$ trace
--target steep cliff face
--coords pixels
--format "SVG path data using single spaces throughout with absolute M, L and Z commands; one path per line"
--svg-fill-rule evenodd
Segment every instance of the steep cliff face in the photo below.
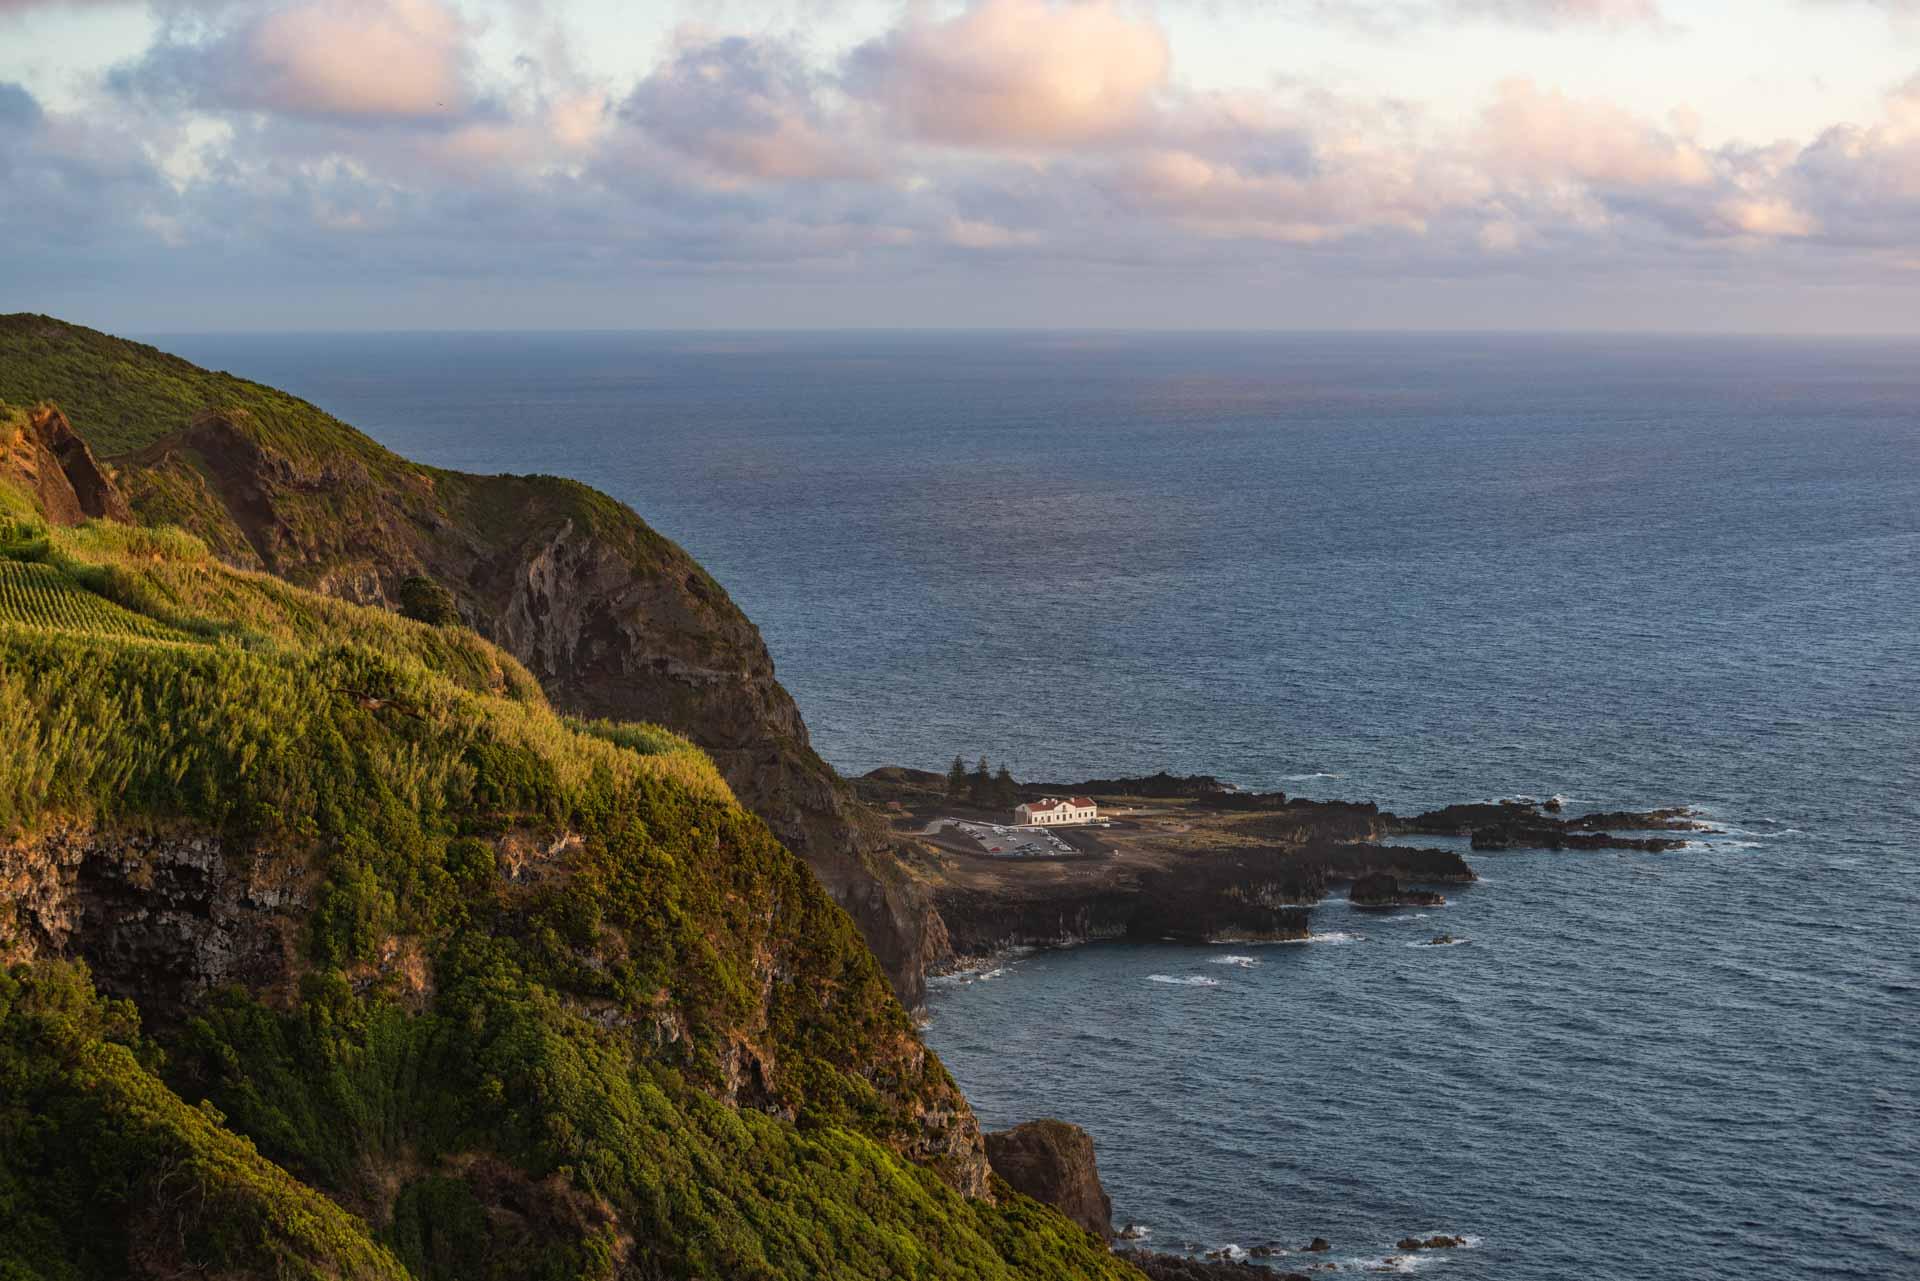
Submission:
M 0 317 L 0 398 L 59 401 L 110 450 L 135 519 L 192 529 L 225 559 L 355 603 L 395 608 L 404 581 L 422 575 L 452 592 L 462 619 L 525 663 L 561 710 L 587 717 L 649 720 L 683 732 L 712 754 L 740 799 L 810 866 L 859 927 L 905 1003 L 918 1005 L 937 920 L 918 886 L 902 873 L 885 835 L 817 752 L 756 628 L 693 559 L 622 505 L 580 484 L 551 477 L 473 476 L 414 465 L 297 398 L 46 317 Z M 101 368 L 112 367 L 121 382 L 99 386 Z

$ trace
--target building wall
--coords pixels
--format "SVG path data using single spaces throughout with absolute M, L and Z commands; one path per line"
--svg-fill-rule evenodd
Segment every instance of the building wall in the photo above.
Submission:
M 1015 815 L 1016 820 L 1030 825 L 1056 825 L 1088 822 L 1097 818 L 1097 807 L 1084 809 L 1066 808 L 1036 814 L 1022 806 L 1016 808 Z

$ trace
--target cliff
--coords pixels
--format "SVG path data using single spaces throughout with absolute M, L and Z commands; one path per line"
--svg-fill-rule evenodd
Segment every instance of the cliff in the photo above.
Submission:
M 1134 1272 L 1060 1217 L 992 1180 L 977 1123 L 847 917 L 692 741 L 654 724 L 563 718 L 517 659 L 465 627 L 418 622 L 233 566 L 191 535 L 100 520 L 62 527 L 19 483 L 0 483 L 0 1199 L 0 1273 L 77 1278 L 215 1276 L 451 1278 L 1114 1277 Z
M 713 758 L 741 801 L 803 858 L 859 927 L 905 1003 L 921 1000 L 932 916 L 924 895 L 901 870 L 884 832 L 819 756 L 756 628 L 691 557 L 624 506 L 585 486 L 551 476 L 470 476 L 411 463 L 299 398 L 143 346 L 39 315 L 0 316 L 0 402 L 60 404 L 109 461 L 126 507 L 86 506 L 53 518 L 106 515 L 189 529 L 232 566 L 254 569 L 356 604 L 398 609 L 421 583 L 445 592 L 459 618 L 527 666 L 557 709 L 580 716 L 656 722 L 688 736 Z

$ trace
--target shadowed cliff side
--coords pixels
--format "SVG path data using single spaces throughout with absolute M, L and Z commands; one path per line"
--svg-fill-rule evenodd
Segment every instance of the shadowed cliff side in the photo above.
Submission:
M 146 347 L 37 315 L 0 316 L 0 400 L 59 403 L 112 464 L 136 520 L 180 525 L 202 537 L 222 558 L 355 603 L 396 607 L 409 580 L 426 579 L 451 593 L 461 619 L 526 663 L 558 709 L 584 716 L 656 722 L 684 733 L 709 752 L 742 802 L 803 859 L 856 922 L 906 1004 L 919 1003 L 933 917 L 924 895 L 899 869 L 885 833 L 810 745 L 807 729 L 755 627 L 693 559 L 623 505 L 581 484 L 553 477 L 473 476 L 410 463 L 305 401 Z

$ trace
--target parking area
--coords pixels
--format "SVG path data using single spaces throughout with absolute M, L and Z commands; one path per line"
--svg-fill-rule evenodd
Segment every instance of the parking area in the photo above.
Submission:
M 1055 858 L 1074 855 L 1080 852 L 1054 832 L 1044 828 L 1011 826 L 961 820 L 947 820 L 946 830 L 950 833 L 971 839 L 981 853 L 996 857 L 1014 859 Z

